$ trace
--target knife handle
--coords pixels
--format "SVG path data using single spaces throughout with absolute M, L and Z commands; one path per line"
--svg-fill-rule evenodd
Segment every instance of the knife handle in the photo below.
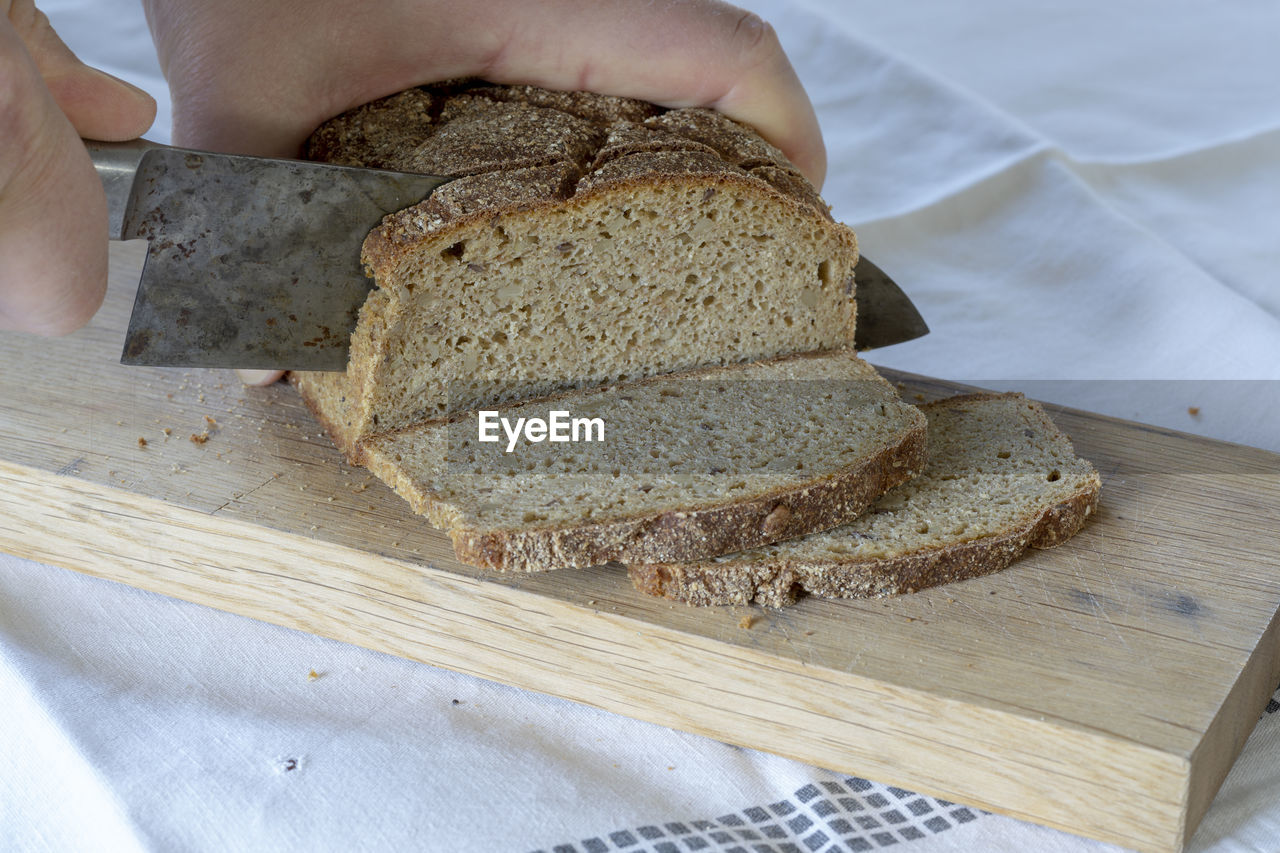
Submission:
M 84 141 L 104 188 L 108 205 L 109 239 L 116 240 L 122 239 L 123 221 L 133 190 L 135 177 L 144 155 L 150 150 L 168 147 L 142 138 L 123 142 Z

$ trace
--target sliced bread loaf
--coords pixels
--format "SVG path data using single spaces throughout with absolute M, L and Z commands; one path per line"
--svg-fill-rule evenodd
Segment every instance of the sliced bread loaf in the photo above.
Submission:
M 1003 569 L 1028 547 L 1048 548 L 1075 534 L 1096 506 L 1101 481 L 1090 463 L 1076 457 L 1068 438 L 1057 429 L 1040 405 L 1017 394 L 969 394 L 922 406 L 928 418 L 929 461 L 923 473 L 882 496 L 857 520 L 825 532 L 709 560 L 680 563 L 651 561 L 627 566 L 634 585 L 644 592 L 697 605 L 758 603 L 779 608 L 791 604 L 800 590 L 826 597 L 876 597 L 910 592 Z
M 537 571 L 618 561 L 659 562 L 698 559 L 793 537 L 847 522 L 883 492 L 918 472 L 925 460 L 925 418 L 860 358 L 846 350 L 661 376 L 495 407 L 484 419 L 474 411 L 366 439 L 364 463 L 452 539 L 457 557 L 465 563 L 501 570 Z M 559 410 L 563 427 L 576 420 L 585 425 L 576 442 L 551 442 L 548 425 Z M 482 423 L 489 423 L 497 441 L 480 441 Z M 543 421 L 536 433 L 511 427 Z M 591 422 L 600 420 L 598 438 Z
M 855 240 L 852 230 L 833 221 L 825 204 L 783 154 L 749 129 L 706 109 L 668 110 L 640 101 L 469 81 L 414 89 L 356 109 L 322 125 L 308 142 L 307 156 L 329 162 L 433 173 L 454 178 L 420 204 L 388 217 L 366 240 L 362 258 L 377 285 L 360 313 L 346 374 L 295 374 L 291 379 L 343 449 L 354 458 L 363 437 L 492 404 L 697 367 L 763 359 L 786 353 L 837 348 L 853 341 Z

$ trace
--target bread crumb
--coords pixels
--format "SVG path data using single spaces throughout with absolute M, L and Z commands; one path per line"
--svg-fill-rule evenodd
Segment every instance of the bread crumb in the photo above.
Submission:
M 738 623 L 738 627 L 742 629 L 749 629 L 753 626 L 755 619 L 749 614 L 743 616 Z
M 145 448 L 148 443 L 145 437 L 139 436 L 137 442 L 139 448 Z
M 209 439 L 209 435 L 208 431 L 206 431 L 198 434 L 194 433 L 190 435 L 190 441 L 195 444 L 202 445 L 206 443 Z
M 1192 406 L 1188 407 L 1187 411 L 1190 416 L 1195 417 L 1199 415 L 1201 410 L 1199 406 Z
M 308 681 L 313 681 L 317 680 L 321 675 L 311 668 L 307 676 Z
M 213 417 L 209 415 L 205 415 L 204 419 L 210 426 L 215 427 L 217 426 L 217 421 Z
M 172 429 L 168 427 L 164 427 L 162 431 L 165 436 L 168 436 L 172 434 Z
M 914 393 L 914 399 L 918 401 L 925 401 L 925 395 L 921 393 Z

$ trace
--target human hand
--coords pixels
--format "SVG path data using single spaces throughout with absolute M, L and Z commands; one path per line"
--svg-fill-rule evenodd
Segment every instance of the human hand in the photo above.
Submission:
M 28 0 L 0 0 L 0 328 L 52 335 L 69 333 L 87 323 L 99 306 L 106 290 L 108 257 L 107 212 L 104 191 L 80 138 L 114 141 L 138 137 L 151 125 L 156 103 L 144 92 L 79 62 L 51 28 L 46 17 Z
M 316 6 L 283 0 L 143 0 L 173 99 L 173 141 L 177 145 L 266 156 L 297 156 L 304 140 L 321 122 L 348 109 L 421 83 L 463 77 L 640 98 L 671 107 L 709 106 L 750 125 L 777 146 L 819 187 L 826 172 L 825 152 L 812 106 L 770 26 L 755 16 L 717 0 L 639 3 L 628 0 L 423 0 L 414 3 L 372 4 L 343 0 Z M 266 384 L 280 377 L 279 371 L 239 371 L 249 384 Z

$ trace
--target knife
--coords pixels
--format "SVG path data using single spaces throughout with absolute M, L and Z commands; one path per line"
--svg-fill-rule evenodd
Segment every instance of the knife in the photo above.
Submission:
M 418 203 L 448 178 L 293 160 L 212 153 L 136 140 L 120 144 L 85 141 L 107 194 L 111 240 L 146 239 L 148 247 L 120 361 L 128 365 L 219 367 L 340 371 L 346 368 L 350 335 L 360 309 L 373 285 L 359 262 L 362 240 L 386 215 Z M 855 347 L 861 351 L 923 336 L 929 330 L 910 300 L 890 278 L 864 258 L 855 267 L 858 308 Z

